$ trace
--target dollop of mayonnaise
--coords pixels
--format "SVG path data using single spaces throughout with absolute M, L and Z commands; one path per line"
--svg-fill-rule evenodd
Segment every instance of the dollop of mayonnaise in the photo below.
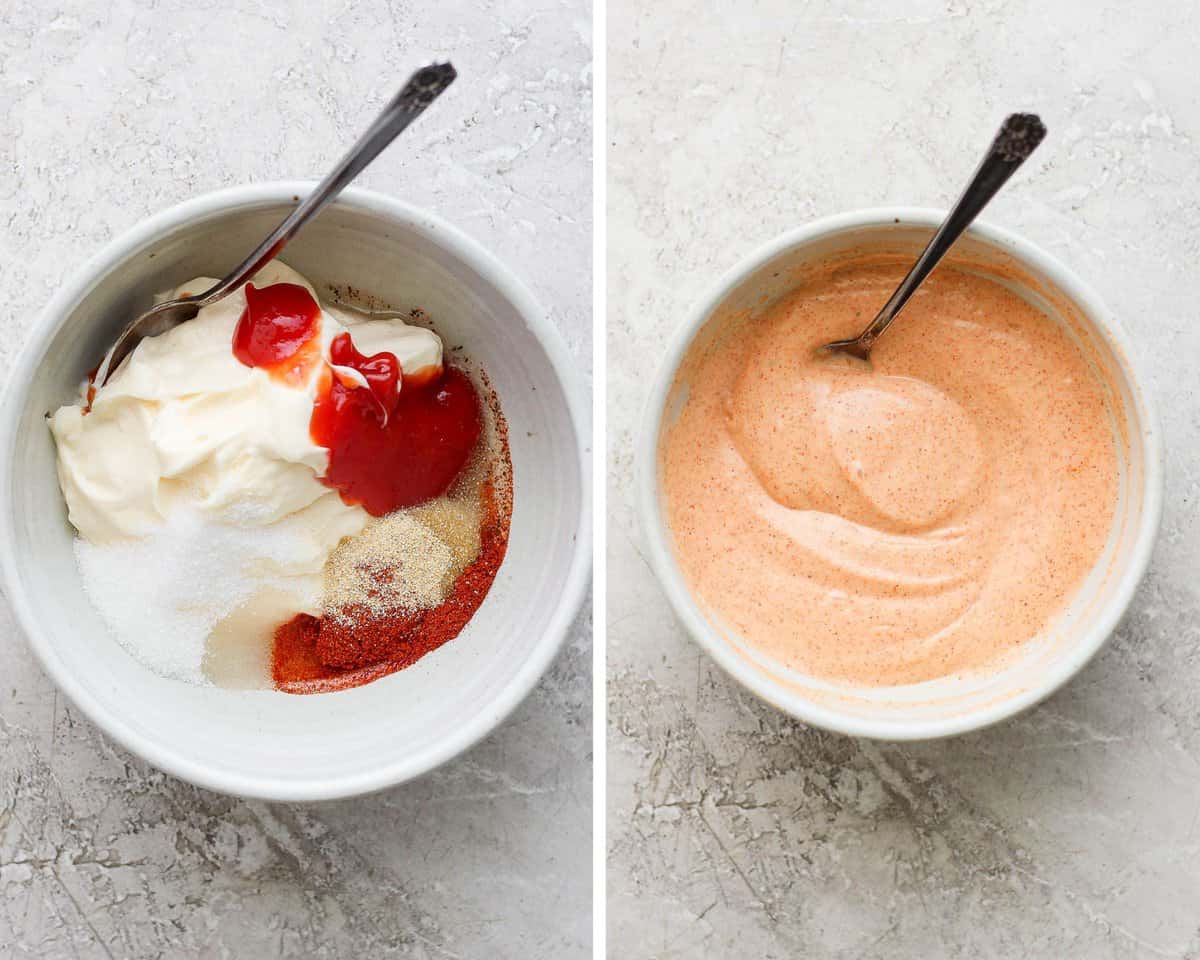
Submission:
M 304 514 L 312 548 L 294 558 L 296 572 L 317 572 L 340 539 L 357 533 L 368 519 L 361 507 L 345 505 L 337 492 L 319 481 L 328 464 L 328 450 L 314 443 L 308 430 L 323 365 L 315 365 L 297 382 L 288 382 L 240 362 L 231 349 L 235 327 L 246 306 L 244 287 L 165 334 L 142 341 L 105 385 L 97 390 L 89 413 L 82 401 L 59 408 L 49 420 L 58 449 L 58 474 L 71 522 L 85 540 L 96 545 L 151 534 L 181 510 L 227 524 L 265 526 Z M 325 362 L 331 340 L 346 330 L 363 353 L 392 352 L 408 375 L 442 364 L 442 343 L 434 332 L 396 320 L 356 322 L 344 312 L 325 306 L 322 310 L 320 340 Z M 311 284 L 286 265 L 274 260 L 249 281 L 259 288 L 282 282 L 305 285 L 320 302 Z M 171 297 L 202 291 L 217 281 L 198 277 L 167 294 Z

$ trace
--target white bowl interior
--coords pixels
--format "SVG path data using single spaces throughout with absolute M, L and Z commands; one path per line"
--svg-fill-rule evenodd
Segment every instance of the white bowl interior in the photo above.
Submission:
M 1066 611 L 1039 636 L 1023 646 L 1018 654 L 986 672 L 958 675 L 920 684 L 889 687 L 859 687 L 832 684 L 792 671 L 758 653 L 691 594 L 673 555 L 672 537 L 664 522 L 658 478 L 658 438 L 685 404 L 689 384 L 675 381 L 648 418 L 655 424 L 648 491 L 644 494 L 649 536 L 656 541 L 659 570 L 671 600 L 693 633 L 736 677 L 769 702 L 805 720 L 848 733 L 900 739 L 942 735 L 989 723 L 1050 692 L 1079 668 L 1108 637 L 1141 576 L 1157 519 L 1158 488 L 1157 443 L 1153 419 L 1126 357 L 1111 333 L 1116 323 L 1095 303 L 1084 303 L 1063 291 L 1065 277 L 1021 255 L 1014 243 L 993 232 L 973 231 L 960 240 L 948 261 L 1002 282 L 1067 329 L 1112 388 L 1108 397 L 1120 470 L 1118 501 L 1106 550 Z M 877 222 L 832 229 L 777 252 L 733 286 L 699 326 L 686 349 L 703 349 L 736 324 L 750 322 L 811 275 L 835 263 L 865 256 L 894 255 L 913 261 L 933 232 L 923 216 L 915 222 Z
M 108 633 L 83 592 L 72 549 L 72 535 L 56 480 L 54 447 L 43 416 L 69 398 L 126 319 L 149 304 L 152 293 L 198 275 L 222 276 L 288 212 L 291 189 L 260 199 L 247 196 L 179 224 L 129 250 L 60 315 L 56 331 L 32 360 L 29 384 L 13 390 L 7 415 L 16 418 L 8 460 L 9 518 L 17 591 L 35 632 L 34 643 L 50 671 L 94 719 L 134 750 L 176 774 L 218 789 L 285 799 L 342 795 L 385 785 L 426 770 L 489 731 L 532 684 L 530 661 L 539 675 L 556 651 L 577 600 L 585 510 L 579 437 L 573 424 L 567 394 L 541 335 L 529 323 L 530 300 L 458 234 L 420 214 L 372 202 L 369 194 L 347 194 L 298 235 L 281 258 L 317 285 L 345 283 L 399 307 L 421 306 L 449 344 L 460 344 L 490 377 L 508 421 L 514 470 L 514 508 L 508 553 L 488 598 L 460 636 L 406 670 L 349 691 L 308 696 L 203 687 L 160 678 L 135 661 Z

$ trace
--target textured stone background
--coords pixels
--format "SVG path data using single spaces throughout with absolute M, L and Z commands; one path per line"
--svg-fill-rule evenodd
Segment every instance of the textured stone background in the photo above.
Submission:
M 703 17 L 689 0 L 609 0 L 610 227 L 609 755 L 610 951 L 619 958 L 878 958 L 981 957 L 1200 958 L 1200 587 L 1198 383 L 1200 275 L 1200 113 L 1195 88 L 1199 20 L 1194 5 L 1099 2 L 946 2 L 942 0 L 757 1 L 716 5 Z M 699 291 L 759 241 L 812 217 L 879 203 L 949 204 L 1004 113 L 1021 108 L 1041 111 L 1052 135 L 987 214 L 1059 256 L 1093 284 L 1135 336 L 1165 421 L 1168 479 L 1164 526 L 1152 568 L 1125 627 L 1074 683 L 1039 709 L 996 729 L 948 742 L 903 746 L 863 742 L 806 729 L 744 694 L 682 634 L 643 559 L 631 505 L 631 442 L 663 340 Z
M 413 66 L 437 56 L 451 56 L 461 74 L 453 90 L 360 179 L 363 184 L 436 209 L 497 252 L 529 283 L 566 335 L 581 370 L 590 377 L 591 104 L 590 9 L 584 0 L 524 0 L 217 3 L 212 0 L 66 0 L 53 4 L 0 3 L 0 386 L 31 319 L 75 266 L 118 232 L 152 212 L 203 191 L 255 180 L 319 176 L 357 135 Z M 590 955 L 591 626 L 582 616 L 551 673 L 508 723 L 476 750 L 419 781 L 364 799 L 320 805 L 245 803 L 198 790 L 158 773 L 110 744 L 60 697 L 33 661 L 0 598 L 0 957 L 96 958 L 197 957 L 582 957 Z

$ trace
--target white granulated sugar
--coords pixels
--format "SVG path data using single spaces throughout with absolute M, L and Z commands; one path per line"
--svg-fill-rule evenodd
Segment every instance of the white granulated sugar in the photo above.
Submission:
M 296 595 L 299 610 L 319 603 L 320 576 L 288 575 L 289 559 L 306 553 L 303 524 L 284 522 L 263 526 L 241 523 L 223 523 L 194 512 L 178 511 L 160 528 L 145 538 L 96 545 L 77 538 L 74 547 L 86 592 L 116 638 L 134 656 L 160 675 L 196 683 L 207 683 L 202 670 L 206 641 L 216 624 L 260 591 L 274 587 Z

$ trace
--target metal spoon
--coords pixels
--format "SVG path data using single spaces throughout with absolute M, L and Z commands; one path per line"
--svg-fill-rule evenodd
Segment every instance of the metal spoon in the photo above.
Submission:
M 1046 129 L 1037 115 L 1030 114 L 1013 114 L 1007 117 L 969 184 L 909 272 L 877 315 L 857 338 L 827 343 L 821 350 L 848 354 L 868 362 L 872 346 L 897 316 L 914 292 L 937 265 L 955 242 L 1009 178 L 1033 152 L 1046 135 Z
M 451 84 L 458 74 L 450 63 L 427 66 L 413 74 L 399 93 L 383 110 L 367 130 L 318 185 L 248 257 L 221 281 L 202 293 L 159 303 L 138 317 L 124 329 L 99 366 L 93 380 L 95 386 L 102 386 L 110 375 L 142 339 L 160 334 L 196 316 L 201 307 L 217 302 L 241 286 L 280 252 L 293 236 L 363 170 Z

